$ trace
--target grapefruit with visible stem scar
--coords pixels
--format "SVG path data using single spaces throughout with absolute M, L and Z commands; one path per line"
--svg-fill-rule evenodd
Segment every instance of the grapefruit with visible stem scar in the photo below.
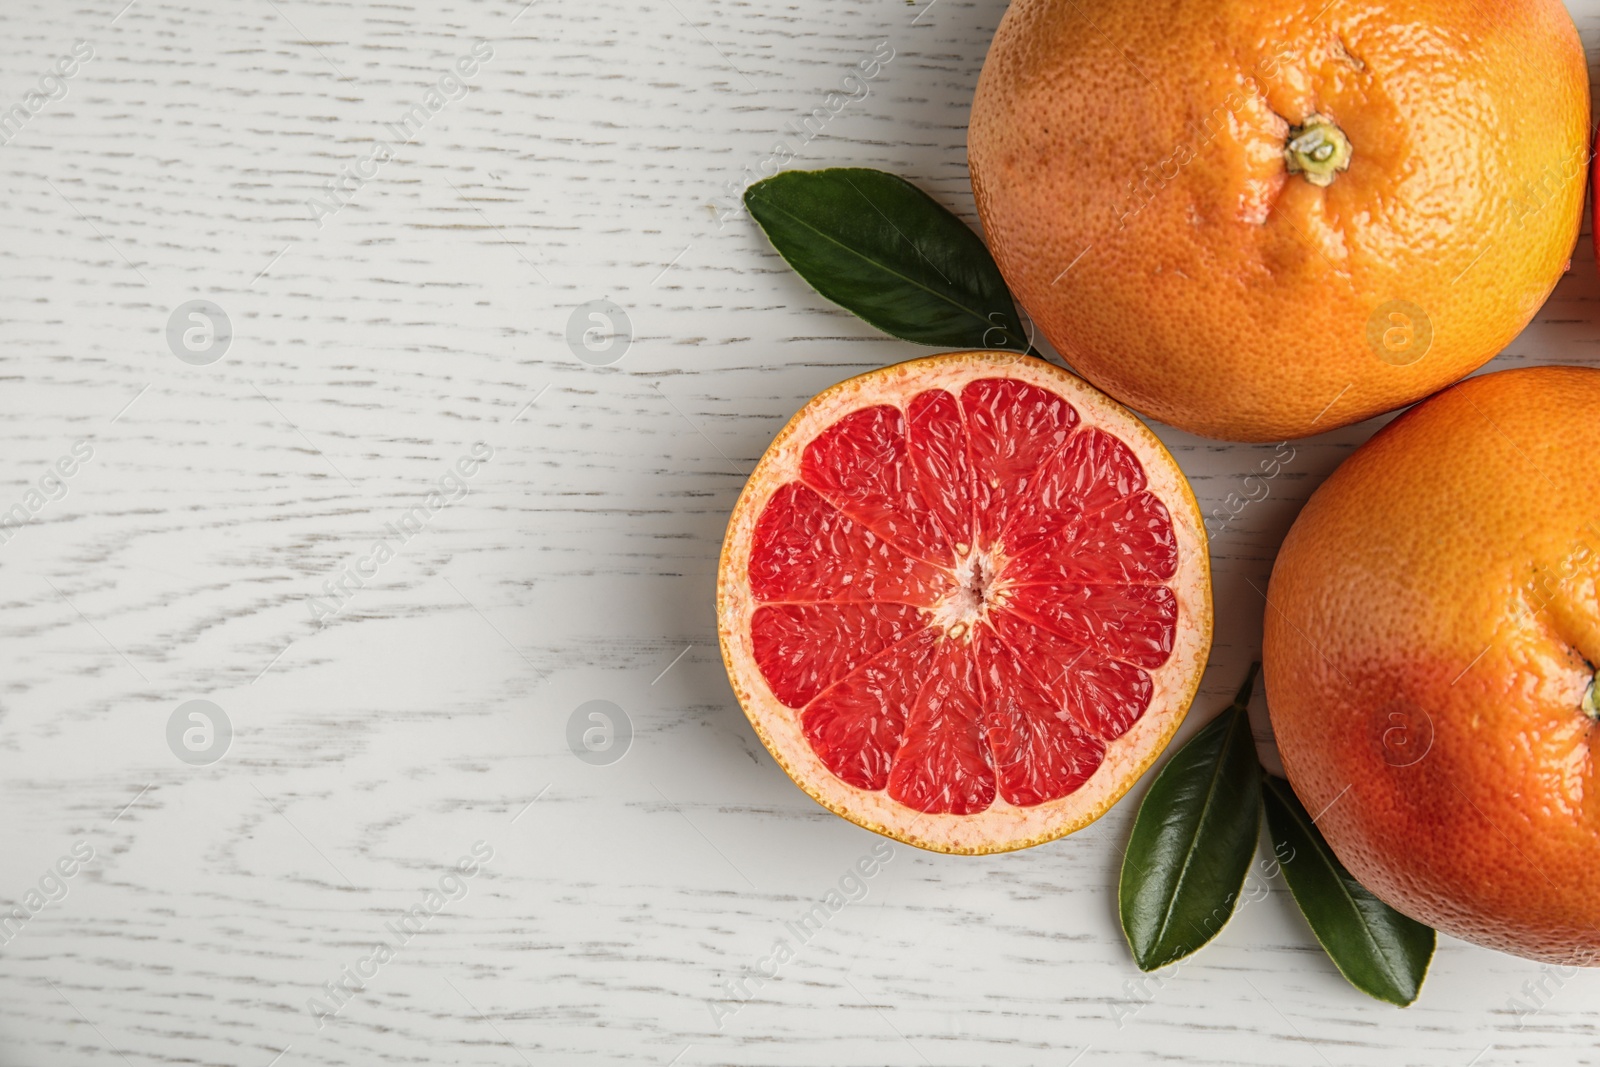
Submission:
M 775 759 L 806 793 L 839 816 L 901 841 L 940 852 L 982 854 L 1028 847 L 1077 830 L 1102 815 L 1149 766 L 1177 730 L 1198 687 L 1213 633 L 1209 564 L 1202 520 L 1189 485 L 1165 447 L 1134 415 L 1076 377 L 1038 358 L 973 351 L 918 359 L 853 378 L 814 397 L 778 435 L 750 478 L 730 519 L 718 573 L 719 635 L 732 686 L 756 731 Z
M 969 124 L 968 157 L 978 215 L 1006 284 L 1068 364 L 1106 392 L 1142 413 L 1193 433 L 1230 440 L 1267 442 L 1324 432 L 1409 404 L 1453 383 L 1497 355 L 1529 322 L 1562 276 L 1579 236 L 1590 135 L 1590 87 L 1583 43 L 1561 0 L 1097 0 L 1012 0 L 999 24 L 976 88 Z
M 1600 440 L 1600 369 L 1543 365 L 1471 377 L 1411 409 L 1354 452 L 1313 494 L 1283 542 L 1268 587 L 1262 656 L 1271 720 L 1287 775 L 1334 852 L 1360 883 L 1401 913 L 1455 937 L 1522 956 L 1563 965 L 1600 966 L 1600 701 L 1595 680 L 1600 657 Z

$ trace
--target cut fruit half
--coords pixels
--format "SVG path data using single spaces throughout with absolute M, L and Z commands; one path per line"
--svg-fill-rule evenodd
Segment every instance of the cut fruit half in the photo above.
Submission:
M 765 453 L 735 507 L 723 546 L 718 583 L 719 634 L 732 685 L 757 734 L 788 775 L 819 804 L 859 825 L 912 845 L 943 852 L 981 854 L 1028 847 L 1077 830 L 1102 815 L 1143 773 L 1176 732 L 1198 687 L 1213 633 L 1209 565 L 1201 516 L 1185 477 L 1159 440 L 1129 412 L 1073 375 L 1034 357 L 974 352 L 918 359 L 853 378 L 818 395 L 794 417 Z

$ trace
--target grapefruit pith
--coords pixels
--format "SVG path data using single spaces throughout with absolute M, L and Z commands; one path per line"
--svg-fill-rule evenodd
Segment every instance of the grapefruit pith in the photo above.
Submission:
M 861 375 L 817 395 L 778 435 L 751 476 L 730 520 L 718 574 L 719 633 L 733 688 L 761 740 L 793 780 L 824 807 L 869 829 L 933 851 L 979 854 L 1025 847 L 1071 833 L 1105 812 L 1152 762 L 1182 722 L 1203 670 L 1212 632 L 1209 565 L 1201 517 L 1186 480 L 1160 441 L 1130 413 L 1074 376 L 1037 358 L 973 352 L 923 358 Z

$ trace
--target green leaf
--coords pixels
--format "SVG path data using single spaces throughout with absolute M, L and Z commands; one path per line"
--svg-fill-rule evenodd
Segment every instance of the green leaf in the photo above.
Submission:
M 1031 352 L 1010 293 L 985 245 L 972 230 L 921 190 L 893 174 L 865 168 L 835 168 L 816 171 L 786 171 L 751 185 L 744 194 L 745 206 L 786 261 L 822 295 L 894 337 L 923 344 L 968 349 L 1006 349 Z
M 1138 966 L 1146 972 L 1165 966 L 1198 950 L 1219 932 L 1233 912 L 1260 834 L 1261 776 L 1247 711 L 1259 664 L 1254 664 L 1234 703 L 1200 730 L 1162 769 L 1139 807 L 1122 869 L 1119 890 L 1119 907 L 1122 926 Z
M 1374 997 L 1403 1007 L 1412 1003 L 1417 997 L 1435 949 L 1436 931 L 1395 911 L 1358 883 L 1333 853 L 1287 781 L 1266 775 L 1263 789 L 1268 822 L 1285 878 L 1311 929 L 1340 971 L 1353 985 Z

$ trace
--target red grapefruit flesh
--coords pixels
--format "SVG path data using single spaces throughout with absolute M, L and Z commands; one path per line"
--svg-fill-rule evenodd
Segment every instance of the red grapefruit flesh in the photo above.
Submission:
M 912 361 L 856 377 L 817 396 L 780 433 L 748 482 L 730 521 L 719 572 L 719 632 L 732 684 L 753 726 L 780 765 L 815 800 L 851 821 L 911 844 L 943 852 L 990 853 L 1025 847 L 1068 834 L 1101 816 L 1148 767 L 1177 729 L 1196 691 L 1211 639 L 1210 574 L 1201 518 L 1187 482 L 1161 443 L 1130 413 L 1071 374 L 1032 357 L 961 352 Z

